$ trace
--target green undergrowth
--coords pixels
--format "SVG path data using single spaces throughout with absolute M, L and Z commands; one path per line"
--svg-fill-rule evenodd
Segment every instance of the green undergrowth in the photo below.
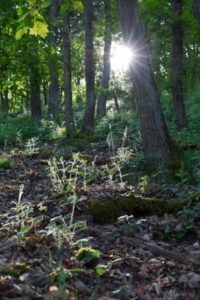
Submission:
M 55 140 L 66 136 L 66 132 L 64 126 L 58 124 L 54 121 L 50 119 L 44 119 L 39 123 L 35 123 L 27 116 L 22 116 L 14 118 L 9 117 L 5 118 L 0 118 L 0 145 L 21 143 L 19 142 L 35 137 L 37 137 L 42 140 Z
M 157 181 L 162 184 L 164 183 L 191 184 L 199 184 L 200 178 L 200 168 L 199 123 L 199 105 L 198 101 L 199 91 L 192 94 L 186 104 L 188 112 L 189 127 L 181 132 L 177 132 L 173 123 L 172 107 L 171 107 L 168 95 L 165 95 L 162 100 L 166 118 L 172 134 L 175 140 L 182 146 L 193 144 L 196 145 L 193 149 L 184 150 L 186 163 L 185 162 L 177 168 L 166 169 L 161 167 L 157 172 L 152 174 L 148 169 L 149 162 L 148 158 L 143 155 L 141 138 L 139 132 L 137 113 L 128 111 L 119 113 L 109 109 L 107 116 L 101 120 L 97 119 L 94 133 L 86 136 L 78 126 L 76 132 L 73 138 L 66 138 L 66 130 L 62 119 L 55 121 L 50 118 L 43 119 L 37 124 L 32 122 L 29 116 L 0 118 L 0 145 L 23 143 L 29 141 L 36 137 L 40 143 L 40 153 L 43 158 L 47 158 L 55 156 L 51 147 L 50 151 L 48 144 L 54 145 L 56 149 L 56 156 L 62 156 L 66 159 L 71 159 L 73 153 L 80 152 L 84 152 L 92 148 L 98 156 L 98 151 L 106 151 L 108 157 L 111 157 L 113 151 L 108 151 L 110 146 L 115 148 L 114 152 L 123 145 L 133 150 L 134 154 L 130 161 L 121 168 L 125 180 L 129 185 L 144 184 L 144 178 L 148 178 L 148 182 L 153 183 Z M 109 144 L 112 138 L 112 142 L 109 146 Z
M 167 123 L 174 138 L 182 144 L 195 143 L 199 144 L 199 137 L 200 125 L 199 121 L 200 117 L 200 104 L 199 100 L 200 96 L 200 90 L 196 89 L 191 93 L 187 95 L 185 95 L 185 103 L 188 123 L 188 127 L 185 129 L 179 132 L 177 132 L 174 122 L 173 109 L 172 101 L 171 97 L 168 93 L 164 93 L 161 100 L 162 100 L 162 105 Z
M 32 124 L 31 120 L 25 117 L 16 118 L 10 118 L 0 119 L 0 144 L 3 145 L 6 143 L 11 144 L 13 144 L 21 140 L 28 139 L 39 134 L 39 130 L 36 125 Z
M 112 128 L 112 130 L 116 138 L 120 139 L 124 132 L 125 128 L 127 128 L 128 134 L 128 138 L 133 141 L 134 140 L 140 139 L 138 129 L 138 120 L 136 112 L 134 113 L 129 111 L 127 112 L 122 111 L 121 113 L 117 113 L 112 110 L 110 110 L 105 117 L 101 120 L 97 120 L 96 127 L 96 134 L 97 134 L 103 138 L 106 138 L 110 131 L 110 125 Z

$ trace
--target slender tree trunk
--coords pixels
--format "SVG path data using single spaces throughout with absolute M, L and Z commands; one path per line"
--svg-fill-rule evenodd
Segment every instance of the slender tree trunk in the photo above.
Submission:
M 34 121 L 39 121 L 41 117 L 41 106 L 40 87 L 40 73 L 38 67 L 38 56 L 37 49 L 34 47 L 32 47 L 30 56 L 31 55 L 30 74 L 30 83 L 31 103 L 31 116 Z
M 59 13 L 59 10 L 60 0 L 51 0 L 50 17 L 50 32 L 49 36 L 50 52 L 50 57 L 49 66 L 50 76 L 49 97 L 49 114 L 50 114 L 54 117 L 58 116 L 59 110 L 60 99 L 59 90 L 59 80 L 57 62 L 57 53 L 56 55 L 57 47 L 57 27 L 59 27 L 55 24 Z
M 8 90 L 3 90 L 5 91 L 1 93 L 2 107 L 2 111 L 4 115 L 7 115 L 9 111 L 9 101 L 8 94 Z
M 137 4 L 137 0 L 118 0 L 119 14 L 125 43 L 130 47 L 134 49 L 137 54 L 137 62 L 134 61 L 131 66 L 131 76 L 136 94 L 140 124 L 140 130 L 142 138 L 144 152 L 152 160 L 152 167 L 156 168 L 163 163 L 165 164 L 179 156 L 178 150 L 172 141 L 167 128 L 163 115 L 160 103 L 159 95 L 150 64 L 148 47 L 145 39 L 140 20 Z
M 200 26 L 200 0 L 193 0 L 192 5 L 194 15 L 197 21 L 199 28 Z
M 77 98 L 76 96 L 76 101 L 78 105 L 80 108 L 82 107 L 84 103 L 83 99 L 80 94 L 81 86 L 81 80 L 79 76 L 79 74 L 76 79 L 76 85 L 78 93 Z
M 110 76 L 111 67 L 110 58 L 111 47 L 112 41 L 112 37 L 110 23 L 110 16 L 111 4 L 110 0 L 106 0 L 104 1 L 105 9 L 105 26 L 104 41 L 104 45 L 103 66 L 103 72 L 101 86 L 102 91 L 98 98 L 97 107 L 97 115 L 100 117 L 104 117 L 106 114 L 106 104 L 108 96 L 108 92 Z
M 63 29 L 64 59 L 64 87 L 65 107 L 65 121 L 66 125 L 67 135 L 70 136 L 74 133 L 75 129 L 74 122 L 74 118 L 72 104 L 72 89 L 71 68 L 71 54 L 70 33 L 70 17 L 68 12 L 65 12 L 63 18 Z
M 172 8 L 174 15 L 174 20 L 172 26 L 172 90 L 174 110 L 175 120 L 176 126 L 179 131 L 187 126 L 186 114 L 185 110 L 184 97 L 184 91 L 183 74 L 184 76 L 183 67 L 184 54 L 183 45 L 183 26 L 181 18 L 183 13 L 183 0 L 172 0 Z
M 31 101 L 31 116 L 34 121 L 36 121 L 40 120 L 41 116 L 41 107 L 40 90 L 40 85 L 38 81 L 37 73 L 35 73 L 35 69 L 34 71 L 32 71 L 30 78 L 30 83 Z
M 47 83 L 44 81 L 43 80 L 42 87 L 43 97 L 44 101 L 44 105 L 47 106 L 49 102 L 48 92 Z
M 0 93 L 1 105 L 1 109 L 0 113 L 4 114 L 4 93 L 2 92 Z
M 82 129 L 85 133 L 89 133 L 93 132 L 94 128 L 94 123 L 95 101 L 96 103 L 95 96 L 95 77 L 94 56 L 93 33 L 93 0 L 85 0 L 85 38 L 86 42 L 85 49 L 85 67 L 86 89 L 86 106 L 83 119 Z
M 29 93 L 30 89 L 30 75 L 26 83 L 25 88 L 26 92 L 25 99 L 25 110 L 27 113 L 30 109 L 30 97 L 31 99 L 30 95 L 30 91 Z
M 4 112 L 3 111 L 3 92 L 1 92 L 0 95 L 1 105 L 0 106 L 1 110 L 0 113 Z
M 162 64 L 162 58 L 161 60 L 162 54 L 162 50 L 163 46 L 162 43 L 162 39 L 160 38 L 160 34 L 159 30 L 161 26 L 162 18 L 161 18 L 157 16 L 155 19 L 155 26 L 153 31 L 151 27 L 150 29 L 150 33 L 149 31 L 147 36 L 149 36 L 150 35 L 152 40 L 150 57 L 151 57 L 152 66 L 155 76 L 156 79 L 158 83 L 162 82 L 162 76 L 161 72 L 160 67 Z
M 115 107 L 118 113 L 120 113 L 120 106 L 119 105 L 117 93 L 115 89 L 113 91 L 113 96 Z
M 199 27 L 200 30 L 200 0 L 193 0 L 192 3 L 192 7 L 194 16 L 196 19 L 197 23 Z M 195 80 L 198 87 L 200 87 L 200 77 L 198 73 L 197 73 L 195 69 L 196 76 Z M 198 48 L 199 50 L 199 48 L 197 45 L 197 58 L 199 55 L 198 51 L 199 52 Z

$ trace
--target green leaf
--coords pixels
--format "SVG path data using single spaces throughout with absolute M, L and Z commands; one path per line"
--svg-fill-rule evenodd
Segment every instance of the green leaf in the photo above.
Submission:
M 44 0 L 44 1 L 40 6 L 41 10 L 42 9 L 48 8 L 51 4 L 51 0 Z
M 73 3 L 74 9 L 75 9 L 79 11 L 79 12 L 83 12 L 84 10 L 84 6 L 82 2 L 80 1 L 74 1 L 74 5 Z
M 67 11 L 69 11 L 70 7 L 70 3 L 68 2 L 63 2 L 61 6 L 60 11 L 62 14 L 66 12 Z
M 97 250 L 90 247 L 84 247 L 80 248 L 76 254 L 76 257 L 80 260 L 84 261 L 86 264 L 96 261 L 100 256 L 100 251 Z
M 24 11 L 23 7 L 19 6 L 17 9 L 17 13 L 20 18 L 24 13 Z
M 102 264 L 100 264 L 96 266 L 96 274 L 99 276 L 104 276 L 106 274 L 107 270 L 107 266 Z
M 49 30 L 48 29 L 48 25 L 44 22 L 42 22 L 38 20 L 37 19 L 34 23 L 34 25 L 30 30 L 30 34 L 33 35 L 38 36 L 38 35 L 42 37 L 43 38 L 45 38 Z
M 20 235 L 24 235 L 29 232 L 29 231 L 31 227 L 28 225 L 26 225 L 22 227 L 21 228 L 19 232 Z
M 22 36 L 28 32 L 28 27 L 24 26 L 24 27 L 17 29 L 17 31 L 15 35 L 16 40 L 18 40 L 22 38 Z

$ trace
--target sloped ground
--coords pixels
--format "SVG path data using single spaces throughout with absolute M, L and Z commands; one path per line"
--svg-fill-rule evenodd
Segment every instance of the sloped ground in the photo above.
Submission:
M 53 192 L 48 174 L 47 162 L 38 155 L 29 156 L 17 151 L 11 160 L 11 167 L 7 169 L 0 169 L 0 281 L 0 299 L 96 299 L 100 300 L 119 299 L 139 299 L 148 300 L 163 299 L 170 300 L 181 299 L 186 300 L 200 299 L 200 202 L 196 202 L 189 208 L 178 215 L 152 216 L 146 216 L 142 218 L 128 217 L 114 224 L 101 226 L 94 223 L 89 208 L 89 198 L 108 193 L 116 194 L 117 190 L 113 190 L 106 184 L 94 184 L 84 189 L 77 185 L 78 201 L 75 210 L 73 221 L 79 228 L 69 230 L 70 217 L 73 208 L 65 194 L 59 196 Z M 101 256 L 95 258 L 90 252 L 89 256 L 78 256 L 77 251 L 84 246 L 90 247 L 99 251 Z M 181 191 L 169 187 L 166 193 L 175 195 Z M 192 193 L 194 189 L 186 186 L 184 192 Z M 83 226 L 80 221 L 86 222 L 87 226 Z

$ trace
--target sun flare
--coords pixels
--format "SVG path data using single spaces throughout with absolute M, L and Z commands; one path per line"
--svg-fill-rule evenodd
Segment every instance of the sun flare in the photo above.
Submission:
M 133 62 L 135 55 L 133 49 L 130 48 L 125 45 L 115 42 L 112 43 L 111 54 L 111 68 L 114 73 L 122 73 L 126 72 L 129 68 L 131 63 Z

